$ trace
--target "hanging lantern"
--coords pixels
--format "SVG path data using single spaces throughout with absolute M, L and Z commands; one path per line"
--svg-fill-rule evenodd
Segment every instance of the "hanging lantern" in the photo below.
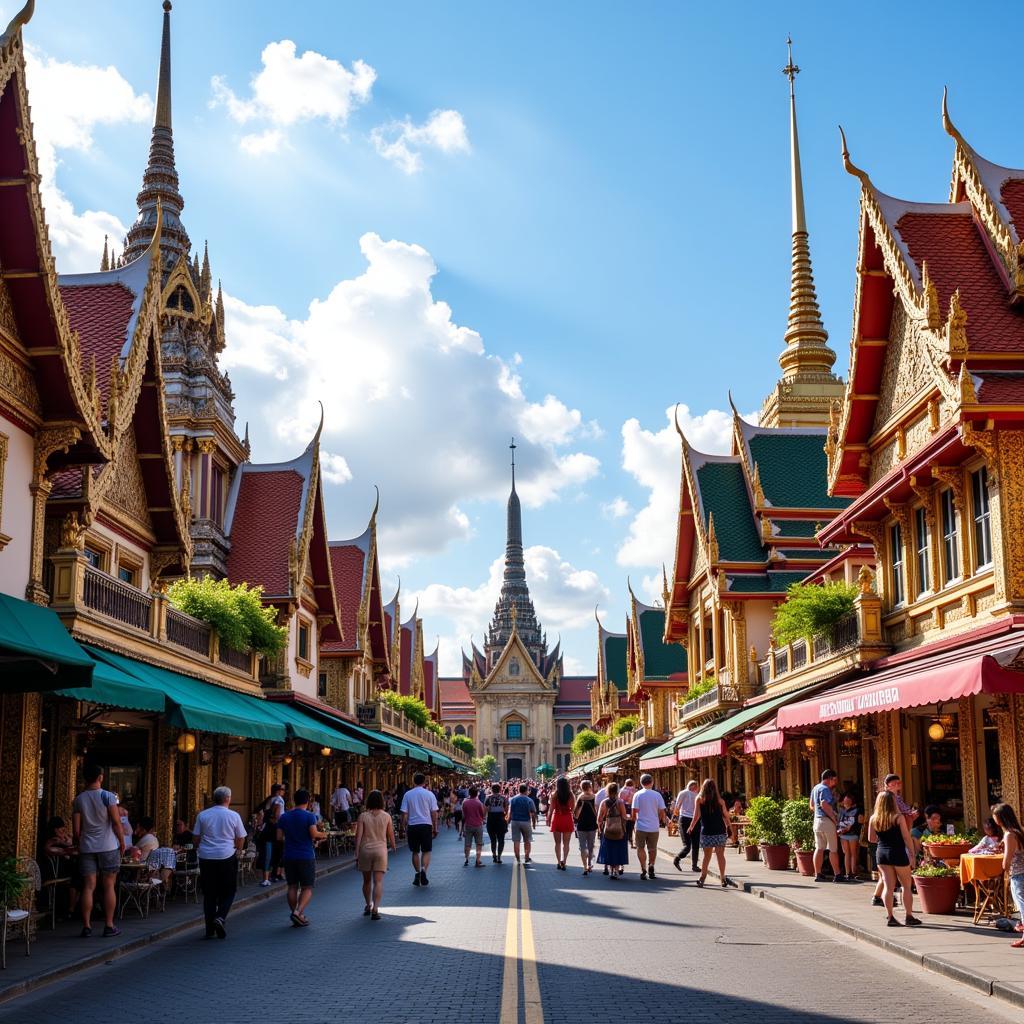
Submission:
M 197 741 L 195 734 L 190 732 L 184 732 L 178 736 L 176 745 L 179 752 L 183 754 L 191 754 L 196 749 Z
M 755 763 L 758 765 L 763 765 L 765 761 L 764 754 L 759 752 L 755 754 Z
M 328 746 L 323 746 L 320 751 L 321 755 L 325 757 L 329 757 L 332 752 L 332 748 Z
M 945 728 L 939 720 L 935 720 L 928 726 L 928 735 L 930 739 L 937 742 L 942 740 L 945 738 L 946 732 Z
M 817 738 L 813 737 L 806 737 L 804 740 L 805 749 L 810 750 L 815 750 L 817 746 Z
M 858 730 L 858 724 L 856 718 L 846 718 L 841 721 L 840 727 L 840 731 L 847 734 L 855 734 Z
M 292 764 L 293 758 L 291 754 L 286 754 L 283 759 L 283 763 L 286 765 Z

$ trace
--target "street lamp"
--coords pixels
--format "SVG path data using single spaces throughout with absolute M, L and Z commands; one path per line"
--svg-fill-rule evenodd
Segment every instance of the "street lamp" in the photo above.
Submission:
M 183 754 L 191 754 L 196 749 L 197 743 L 197 739 L 194 733 L 190 732 L 184 732 L 179 735 L 176 742 L 177 750 Z

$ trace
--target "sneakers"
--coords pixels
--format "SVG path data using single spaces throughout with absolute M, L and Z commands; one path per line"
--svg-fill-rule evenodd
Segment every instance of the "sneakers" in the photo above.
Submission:
M 468 866 L 469 864 L 469 859 L 467 856 L 464 861 L 464 867 Z
M 648 876 L 647 871 L 643 869 L 640 873 L 640 879 L 642 880 L 646 880 Z
M 421 875 L 418 871 L 414 876 L 413 883 L 414 886 L 421 886 Z
M 651 879 L 655 879 L 656 875 L 653 866 L 648 869 L 648 877 Z
M 420 884 L 423 886 L 429 886 L 429 881 L 425 870 L 420 871 Z
M 272 883 L 270 880 L 262 880 L 259 885 L 264 888 L 271 887 Z
M 121 934 L 121 929 L 115 926 L 105 926 L 103 932 L 103 937 L 114 937 Z
M 827 882 L 829 879 L 824 875 L 819 873 L 814 876 L 814 882 L 819 883 Z
M 673 864 L 677 871 L 682 871 L 681 862 L 681 856 L 677 855 L 673 860 Z
M 533 862 L 532 861 L 530 856 L 526 856 L 524 859 L 524 863 L 528 864 Z
M 91 937 L 92 933 L 92 927 L 84 926 L 80 933 L 80 938 L 86 938 Z
M 919 919 L 912 916 L 908 916 L 905 920 L 905 925 L 911 927 L 920 926 L 924 923 Z
M 884 902 L 881 896 L 873 896 L 871 903 L 872 906 L 879 907 L 884 906 Z
M 837 874 L 839 875 L 835 875 L 832 881 L 837 884 L 845 883 L 847 880 L 846 876 L 842 874 Z
M 887 927 L 902 927 L 903 925 L 893 917 L 889 917 L 887 921 Z
M 226 930 L 224 918 L 218 917 L 214 919 L 213 925 L 215 933 L 219 939 L 226 939 Z

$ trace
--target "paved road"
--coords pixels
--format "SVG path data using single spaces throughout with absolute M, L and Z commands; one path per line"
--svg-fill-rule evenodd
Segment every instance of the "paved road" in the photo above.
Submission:
M 291 929 L 283 900 L 240 913 L 229 920 L 229 940 L 204 942 L 192 932 L 0 1007 L 0 1022 L 103 1024 L 119 1021 L 174 1019 L 202 1024 L 252 1024 L 253 1020 L 294 1024 L 362 1020 L 390 1024 L 508 1024 L 727 1021 L 731 1024 L 847 1024 L 851 1021 L 942 1024 L 970 1019 L 1017 1019 L 997 1002 L 843 940 L 738 892 L 695 888 L 690 874 L 678 875 L 666 859 L 656 881 L 640 882 L 634 864 L 623 882 L 554 870 L 550 836 L 540 834 L 534 866 L 517 872 L 509 850 L 503 866 L 463 867 L 460 846 L 451 832 L 439 839 L 429 889 L 413 888 L 406 853 L 394 859 L 387 881 L 383 921 L 364 919 L 356 872 L 345 872 L 321 883 L 310 911 L 311 928 Z

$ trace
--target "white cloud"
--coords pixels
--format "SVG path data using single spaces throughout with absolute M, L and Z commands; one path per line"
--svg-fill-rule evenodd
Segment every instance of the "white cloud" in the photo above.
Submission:
M 525 505 L 536 507 L 575 491 L 599 472 L 599 460 L 575 446 L 587 434 L 582 415 L 551 396 L 531 403 L 520 378 L 502 359 L 486 351 L 480 334 L 453 321 L 451 308 L 432 294 L 432 280 L 438 269 L 426 249 L 368 233 L 359 242 L 367 267 L 358 277 L 340 281 L 325 298 L 313 301 L 304 320 L 290 320 L 275 306 L 249 306 L 234 296 L 226 296 L 228 343 L 220 364 L 231 371 L 240 419 L 266 426 L 257 449 L 262 460 L 291 457 L 309 441 L 319 416 L 318 398 L 325 403 L 324 447 L 343 457 L 354 482 L 368 495 L 376 483 L 381 489 L 381 551 L 392 568 L 419 554 L 441 551 L 450 541 L 472 535 L 472 501 L 504 499 L 508 485 L 505 451 L 510 435 L 517 436 L 517 486 Z
M 250 156 L 278 151 L 285 139 L 284 129 L 304 121 L 322 120 L 335 127 L 344 128 L 354 108 L 369 101 L 377 72 L 362 60 L 355 60 L 350 69 L 340 62 L 308 49 L 298 56 L 296 44 L 289 39 L 267 44 L 261 55 L 262 69 L 251 77 L 249 97 L 239 97 L 220 74 L 211 79 L 212 96 L 210 107 L 224 107 L 237 124 L 264 123 L 265 130 L 243 136 L 239 144 Z
M 352 480 L 352 473 L 344 457 L 321 450 L 320 459 L 322 476 L 324 481 L 329 484 L 342 485 Z
M 553 648 L 559 633 L 592 626 L 595 606 L 608 601 L 609 592 L 594 571 L 578 568 L 563 559 L 557 550 L 544 546 L 533 546 L 525 549 L 524 556 L 530 590 L 538 616 Z M 442 637 L 440 658 L 442 675 L 461 674 L 461 649 L 468 649 L 474 634 L 478 647 L 482 642 L 482 632 L 489 622 L 501 589 L 504 559 L 498 558 L 491 564 L 487 580 L 476 587 L 452 587 L 442 584 L 432 584 L 402 601 L 419 601 L 419 614 L 432 622 L 442 620 L 450 627 Z M 567 657 L 565 667 L 568 674 L 583 674 L 583 668 L 579 661 Z
M 605 503 L 602 507 L 602 512 L 605 517 L 611 519 L 617 519 L 626 517 L 633 511 L 632 507 L 626 499 L 621 496 L 617 496 L 609 502 Z
M 644 429 L 636 418 L 631 418 L 623 424 L 622 466 L 649 492 L 647 504 L 633 517 L 626 539 L 618 550 L 617 561 L 621 566 L 660 567 L 664 562 L 671 570 L 676 533 L 681 467 L 681 446 L 674 424 L 674 407 L 666 409 L 666 426 L 655 432 Z M 691 446 L 696 450 L 711 454 L 729 452 L 731 441 L 731 413 L 717 409 L 694 416 L 686 405 L 679 405 L 679 423 Z
M 469 153 L 471 148 L 464 119 L 458 111 L 446 109 L 434 111 L 424 123 L 415 126 L 409 118 L 378 126 L 371 131 L 371 139 L 377 151 L 381 156 L 397 165 L 404 173 L 411 175 L 419 172 L 423 167 L 422 150 L 433 149 L 446 154 Z
M 26 50 L 26 64 L 35 140 L 41 178 L 41 191 L 52 246 L 60 272 L 97 271 L 105 234 L 119 244 L 126 230 L 125 225 L 114 215 L 104 211 L 87 210 L 79 213 L 57 184 L 60 150 L 87 152 L 93 147 L 95 126 L 145 122 L 152 117 L 152 101 L 147 94 L 137 94 L 114 66 L 103 67 L 58 61 L 29 46 Z

